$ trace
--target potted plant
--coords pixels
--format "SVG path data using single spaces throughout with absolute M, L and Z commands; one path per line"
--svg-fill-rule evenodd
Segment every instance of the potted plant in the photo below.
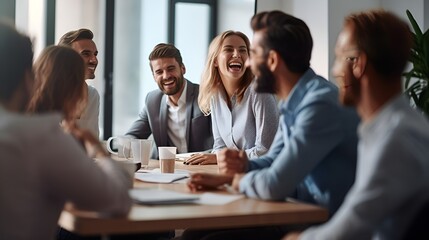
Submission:
M 413 64 L 412 69 L 408 72 L 404 73 L 405 79 L 405 92 L 410 98 L 415 106 L 422 110 L 429 117 L 429 51 L 429 30 L 423 33 L 409 10 L 406 10 L 406 13 L 413 29 L 415 33 L 412 33 L 414 43 L 411 52 L 410 62 Z

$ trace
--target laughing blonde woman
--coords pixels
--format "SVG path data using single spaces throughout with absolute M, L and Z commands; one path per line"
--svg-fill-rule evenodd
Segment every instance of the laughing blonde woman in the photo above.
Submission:
M 200 85 L 200 92 L 198 100 L 199 106 L 203 113 L 207 115 L 211 115 L 212 121 L 212 127 L 214 142 L 212 153 L 205 153 L 195 154 L 184 163 L 187 164 L 217 164 L 216 152 L 224 148 L 231 148 L 239 150 L 243 150 L 242 154 L 246 154 L 249 159 L 262 155 L 268 151 L 272 142 L 278 126 L 278 114 L 275 97 L 270 94 L 255 93 L 253 82 L 254 77 L 250 69 L 245 67 L 245 63 L 249 56 L 249 40 L 245 34 L 235 31 L 225 31 L 219 35 L 211 42 L 207 59 Z

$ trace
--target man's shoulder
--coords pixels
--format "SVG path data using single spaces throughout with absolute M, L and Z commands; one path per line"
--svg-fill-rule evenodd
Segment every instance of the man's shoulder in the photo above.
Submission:
M 164 94 L 160 89 L 156 89 L 151 91 L 147 94 L 146 101 L 150 103 L 156 101 L 154 102 L 159 102 L 162 98 Z
M 88 86 L 88 100 L 91 101 L 93 99 L 99 99 L 100 97 L 100 96 L 96 88 L 90 85 L 86 85 Z
M 189 88 L 195 90 L 193 91 L 199 92 L 199 84 L 191 82 L 192 81 L 186 80 L 188 85 L 188 90 Z
M 305 94 L 301 95 L 304 97 L 303 101 L 307 100 L 312 101 L 329 101 L 335 103 L 339 103 L 338 100 L 338 87 L 333 83 L 323 77 L 316 75 L 307 82 L 306 82 L 305 86 L 301 86 L 303 87 L 302 91 L 305 91 Z
M 194 87 L 199 88 L 199 84 L 189 81 L 191 80 L 185 79 L 186 82 L 187 80 L 187 84 L 190 84 L 188 85 Z

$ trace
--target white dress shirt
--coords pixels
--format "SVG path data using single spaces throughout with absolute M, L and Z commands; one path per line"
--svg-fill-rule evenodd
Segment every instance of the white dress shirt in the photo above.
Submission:
M 178 101 L 177 106 L 169 100 L 167 96 L 168 114 L 168 126 L 167 133 L 169 138 L 172 143 L 172 145 L 177 147 L 177 153 L 184 153 L 188 152 L 188 149 L 186 139 L 186 94 L 187 90 L 186 85 L 186 80 L 183 85 L 185 85 L 182 93 Z
M 82 128 L 90 130 L 98 139 L 99 136 L 99 112 L 100 98 L 99 94 L 95 88 L 89 85 L 88 86 L 88 100 L 87 105 L 79 120 L 78 121 L 78 125 Z
M 232 104 L 231 111 L 229 108 L 226 100 L 223 95 L 219 93 L 212 98 L 211 103 L 212 128 L 214 140 L 213 152 L 215 153 L 224 148 L 231 148 L 239 150 L 245 150 L 246 154 L 249 159 L 258 157 L 266 153 L 270 147 L 276 133 L 279 120 L 276 98 L 271 94 L 257 93 L 254 89 L 253 83 L 246 90 L 240 103 L 236 102 L 236 95 L 232 96 L 231 100 Z

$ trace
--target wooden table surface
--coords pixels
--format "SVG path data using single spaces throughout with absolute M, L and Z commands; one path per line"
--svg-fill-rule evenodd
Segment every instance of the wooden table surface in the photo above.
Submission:
M 137 233 L 163 231 L 178 229 L 191 228 L 196 229 L 246 227 L 272 225 L 316 223 L 326 221 L 328 217 L 327 210 L 319 207 L 307 204 L 292 202 L 274 202 L 258 200 L 246 198 L 242 198 L 233 202 L 223 205 L 208 205 L 186 204 L 162 205 L 149 206 L 134 204 L 128 216 L 119 218 L 109 218 L 100 216 L 98 213 L 92 212 L 73 210 L 64 210 L 60 218 L 59 223 L 62 227 L 68 230 L 82 235 L 99 234 L 104 235 L 126 233 Z M 189 193 L 185 183 L 160 184 L 146 183 L 135 180 L 134 187 L 137 188 L 149 186 L 155 188 L 165 189 Z M 176 168 L 188 170 L 192 172 L 201 171 L 215 173 L 217 172 L 217 165 L 202 166 L 198 165 L 191 166 L 185 165 L 181 162 L 176 162 Z M 158 161 L 151 159 L 149 169 L 158 167 Z M 212 192 L 226 194 L 231 194 L 224 190 L 217 190 Z

